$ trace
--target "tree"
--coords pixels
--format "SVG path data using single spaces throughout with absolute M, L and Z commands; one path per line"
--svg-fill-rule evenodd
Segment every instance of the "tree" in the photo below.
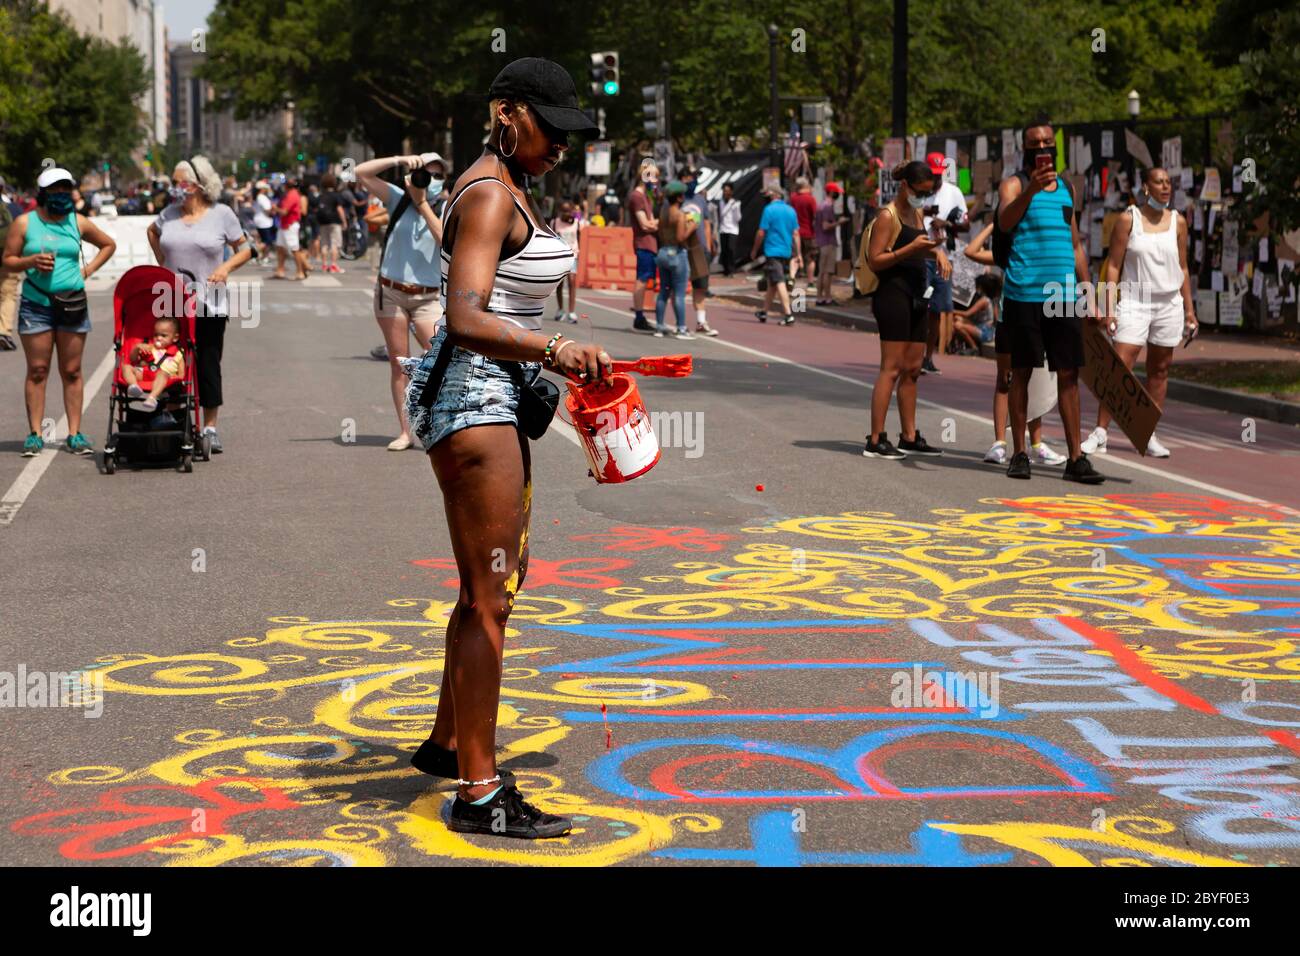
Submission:
M 1193 116 L 1225 112 L 1231 108 L 1240 86 L 1240 71 L 1218 67 L 1203 51 L 1220 43 L 1214 26 L 1215 5 L 1213 0 L 1177 4 L 1162 0 L 1104 0 L 1096 23 L 1104 26 L 1104 49 L 1096 52 L 1097 75 L 1107 90 L 1107 117 L 1123 115 L 1127 91 L 1135 89 L 1141 93 L 1143 114 L 1158 117 Z
M 1234 113 L 1235 155 L 1244 167 L 1249 163 L 1255 183 L 1247 185 L 1241 209 L 1245 218 L 1252 221 L 1267 211 L 1273 229 L 1284 232 L 1300 228 L 1300 108 L 1295 90 L 1296 77 L 1300 77 L 1300 8 L 1288 0 L 1221 0 L 1205 47 L 1212 60 L 1224 66 L 1235 64 L 1241 73 L 1242 83 L 1237 109 Z
M 0 8 L 0 166 L 16 181 L 34 181 L 44 159 L 50 158 L 77 175 L 98 167 L 106 157 L 112 164 L 134 168 L 131 152 L 143 140 L 144 128 L 138 100 L 149 88 L 150 78 L 142 55 L 126 42 L 115 44 L 78 34 L 63 14 L 52 14 L 38 0 L 15 0 Z

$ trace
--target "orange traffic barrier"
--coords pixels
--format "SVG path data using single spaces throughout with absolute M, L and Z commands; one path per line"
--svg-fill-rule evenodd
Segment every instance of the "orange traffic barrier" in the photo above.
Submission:
M 581 231 L 577 280 L 577 285 L 584 288 L 632 290 L 635 284 L 636 260 L 633 246 L 632 231 L 629 227 L 587 227 Z

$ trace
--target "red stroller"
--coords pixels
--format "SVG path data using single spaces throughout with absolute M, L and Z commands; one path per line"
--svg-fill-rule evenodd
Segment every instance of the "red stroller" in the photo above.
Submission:
M 193 472 L 193 458 L 210 459 L 210 438 L 202 436 L 195 362 L 195 335 L 196 295 L 181 276 L 160 266 L 137 266 L 127 271 L 116 284 L 113 297 L 115 366 L 110 394 L 109 432 L 104 447 L 104 471 L 111 476 L 124 459 L 134 463 L 178 462 L 182 472 Z M 176 319 L 180 325 L 179 347 L 184 357 L 184 376 L 162 393 L 157 410 L 149 412 L 133 409 L 121 368 L 122 355 L 130 355 L 136 345 L 152 337 L 156 319 L 166 316 Z

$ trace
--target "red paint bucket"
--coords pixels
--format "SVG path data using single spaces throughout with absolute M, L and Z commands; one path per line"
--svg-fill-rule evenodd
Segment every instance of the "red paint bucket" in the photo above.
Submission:
M 589 462 L 591 475 L 600 483 L 615 483 L 628 481 L 647 472 L 660 460 L 660 449 L 652 428 L 649 414 L 630 375 L 616 372 L 610 387 L 597 383 L 581 387 L 569 382 L 565 403 Z

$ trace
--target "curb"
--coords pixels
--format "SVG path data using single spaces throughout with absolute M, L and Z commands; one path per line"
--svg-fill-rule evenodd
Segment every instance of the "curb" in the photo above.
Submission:
M 1171 376 L 1168 381 L 1167 396 L 1176 400 L 1289 425 L 1300 425 L 1300 404 L 1287 401 L 1233 391 L 1180 380 Z
M 1189 382 L 1170 377 L 1168 381 L 1167 397 L 1181 402 L 1289 425 L 1300 425 L 1300 403 L 1247 394 Z M 814 306 L 799 315 L 800 320 L 806 318 L 822 323 L 873 333 L 877 331 L 877 325 L 873 317 L 852 315 L 843 310 L 830 311 L 824 308 Z M 750 293 L 736 293 L 728 291 L 719 293 L 732 300 L 757 307 L 762 305 L 763 296 Z M 987 358 L 995 358 L 991 344 L 981 347 L 981 355 Z

